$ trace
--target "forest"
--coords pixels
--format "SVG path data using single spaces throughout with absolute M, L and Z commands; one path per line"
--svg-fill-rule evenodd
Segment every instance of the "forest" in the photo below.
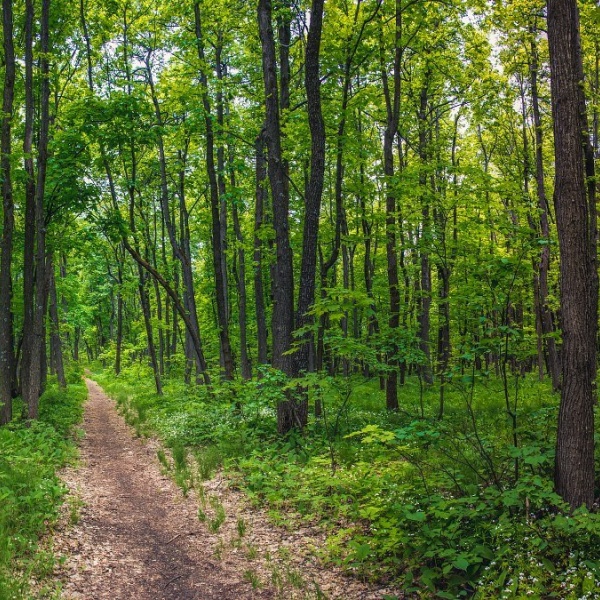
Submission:
M 596 0 L 199 0 L 178 3 L 155 0 L 2 0 L 0 168 L 2 195 L 0 254 L 0 598 L 26 598 L 31 572 L 51 577 L 53 558 L 35 546 L 57 517 L 66 490 L 55 472 L 74 459 L 85 395 L 83 373 L 103 386 L 139 437 L 156 437 L 163 446 L 156 458 L 186 494 L 221 472 L 257 506 L 267 507 L 273 526 L 294 530 L 307 523 L 317 526 L 326 540 L 318 559 L 364 581 L 387 582 L 397 591 L 384 598 L 598 598 L 600 586 L 600 453 L 596 410 L 598 325 L 596 172 L 600 158 L 600 7 Z

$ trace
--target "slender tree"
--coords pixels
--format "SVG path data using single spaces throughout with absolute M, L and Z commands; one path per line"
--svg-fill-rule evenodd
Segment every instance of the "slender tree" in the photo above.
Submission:
M 5 66 L 4 80 L 2 121 L 0 135 L 0 167 L 2 174 L 3 225 L 0 252 L 0 425 L 9 422 L 12 416 L 12 390 L 14 366 L 13 335 L 11 302 L 12 288 L 11 266 L 13 249 L 14 205 L 11 172 L 12 129 L 15 80 L 15 59 L 13 41 L 13 19 L 12 0 L 3 0 L 2 7 L 4 62 Z
M 321 37 L 322 33 L 324 0 L 313 0 L 312 5 L 305 59 L 305 87 L 307 99 L 308 118 L 311 135 L 310 174 L 305 196 L 304 228 L 296 326 L 303 327 L 311 321 L 308 312 L 314 301 L 315 293 L 318 237 L 321 200 L 324 183 L 325 161 L 325 127 L 321 105 L 321 87 L 319 71 Z M 309 335 L 301 345 L 296 357 L 296 367 L 299 372 L 309 370 L 309 352 L 312 345 L 312 339 Z
M 234 376 L 234 366 L 229 334 L 227 298 L 227 269 L 223 266 L 225 261 L 224 236 L 222 229 L 221 206 L 219 179 L 215 162 L 215 143 L 208 86 L 208 79 L 205 68 L 206 64 L 200 7 L 200 2 L 195 2 L 194 7 L 196 40 L 200 69 L 200 81 L 202 88 L 202 101 L 204 112 L 205 135 L 206 145 L 206 167 L 209 184 L 212 225 L 212 238 L 213 262 L 220 344 L 225 379 L 232 380 Z M 221 164 L 220 173 L 224 170 L 224 161 L 222 157 L 218 159 Z M 222 101 L 219 113 L 222 121 Z M 224 192 L 224 179 L 220 191 Z
M 386 250 L 389 296 L 389 301 L 390 357 L 388 361 L 389 368 L 386 384 L 386 405 L 388 410 L 397 410 L 399 406 L 398 401 L 398 364 L 397 357 L 398 347 L 396 337 L 399 326 L 400 300 L 396 230 L 397 226 L 394 154 L 394 141 L 398 132 L 401 95 L 402 44 L 402 9 L 400 0 L 396 0 L 394 18 L 394 46 L 392 79 L 391 84 L 388 77 L 383 45 L 381 49 L 381 71 L 386 109 L 386 124 L 384 135 L 383 155 L 384 159 L 384 171 L 386 178 Z
M 292 335 L 294 327 L 294 284 L 292 254 L 289 237 L 289 192 L 287 182 L 287 171 L 283 156 L 281 144 L 280 99 L 277 75 L 277 66 L 272 21 L 272 5 L 270 0 L 258 0 L 258 23 L 262 49 L 262 66 L 264 86 L 266 115 L 265 122 L 265 136 L 268 158 L 268 174 L 272 198 L 273 225 L 275 232 L 276 257 L 272 272 L 273 305 L 271 326 L 272 334 L 272 365 L 289 376 L 294 376 L 294 359 L 290 352 L 293 340 Z M 302 426 L 304 419 L 294 398 L 278 403 L 278 431 L 283 434 L 296 426 Z M 286 95 L 286 86 L 282 85 L 283 94 Z

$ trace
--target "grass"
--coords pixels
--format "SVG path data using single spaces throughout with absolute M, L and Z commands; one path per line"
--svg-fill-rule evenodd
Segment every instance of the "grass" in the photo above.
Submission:
M 281 437 L 276 434 L 276 405 L 287 382 L 268 369 L 259 380 L 217 386 L 210 397 L 203 387 L 187 387 L 176 381 L 166 381 L 164 397 L 153 395 L 150 377 L 122 375 L 118 380 L 98 374 L 110 395 L 121 399 L 125 412 L 139 418 L 138 404 L 144 404 L 142 427 L 154 431 L 173 452 L 173 457 L 195 456 L 200 482 L 222 467 L 252 501 L 267 507 L 274 521 L 293 530 L 304 522 L 319 523 L 329 538 L 321 559 L 335 563 L 365 578 L 393 579 L 408 592 L 440 597 L 515 598 L 538 595 L 540 588 L 568 599 L 585 597 L 591 584 L 600 581 L 600 523 L 597 515 L 581 511 L 566 519 L 562 504 L 552 489 L 552 471 L 558 398 L 546 383 L 531 377 L 512 376 L 506 391 L 500 378 L 480 373 L 457 373 L 445 390 L 444 420 L 438 420 L 440 389 L 410 377 L 400 389 L 401 410 L 389 413 L 376 378 L 312 376 L 308 381 L 311 404 L 320 399 L 325 413 L 321 418 L 312 417 L 305 430 Z M 506 393 L 518 416 L 515 429 L 507 412 Z M 217 532 L 216 516 L 203 515 Z
M 75 427 L 81 420 L 86 391 L 85 385 L 73 375 L 68 390 L 61 390 L 52 382 L 40 399 L 40 419 L 30 424 L 16 419 L 7 426 L 0 428 L 0 600 L 17 599 L 22 600 L 32 597 L 29 584 L 31 579 L 40 580 L 51 576 L 55 560 L 52 554 L 39 548 L 38 541 L 55 523 L 66 489 L 56 474 L 58 470 L 76 457 Z M 50 597 L 56 588 L 52 582 L 48 582 L 43 593 L 38 590 L 36 597 Z M 70 506 L 71 522 L 78 518 L 79 505 L 73 502 Z M 20 402 L 16 401 L 14 414 L 20 414 Z

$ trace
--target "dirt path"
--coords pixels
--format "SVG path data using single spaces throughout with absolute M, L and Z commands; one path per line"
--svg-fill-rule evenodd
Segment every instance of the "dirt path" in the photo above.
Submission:
M 306 527 L 289 530 L 273 527 L 264 512 L 248 505 L 242 493 L 229 487 L 221 476 L 199 485 L 198 494 L 193 490 L 186 498 L 172 480 L 163 474 L 157 458 L 158 441 L 137 439 L 117 411 L 114 403 L 94 381 L 86 380 L 89 392 L 83 423 L 85 435 L 81 443 L 81 465 L 66 471 L 62 478 L 71 489 L 62 524 L 52 539 L 54 551 L 63 556 L 63 564 L 57 569 L 56 576 L 63 584 L 63 600 L 252 600 L 256 599 L 299 600 L 379 600 L 393 591 L 382 586 L 369 585 L 332 568 L 323 568 L 313 552 L 324 543 L 324 536 L 317 528 Z M 199 505 L 209 514 L 217 504 L 227 516 L 215 532 L 197 518 Z
M 251 583 L 243 580 L 243 575 L 221 561 L 215 561 L 210 549 L 203 537 L 202 526 L 197 517 L 195 503 L 183 497 L 173 482 L 161 474 L 152 450 L 134 438 L 121 417 L 116 412 L 113 403 L 95 382 L 88 380 L 89 397 L 83 424 L 86 434 L 81 446 L 82 466 L 66 475 L 68 485 L 77 491 L 83 503 L 79 522 L 54 543 L 70 553 L 61 575 L 64 582 L 63 598 L 94 600 L 166 600 L 271 598 L 275 596 L 269 589 L 253 590 Z

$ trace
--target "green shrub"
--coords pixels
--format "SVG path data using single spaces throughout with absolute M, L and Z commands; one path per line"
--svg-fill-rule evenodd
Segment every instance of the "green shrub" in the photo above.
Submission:
M 571 516 L 551 489 L 557 397 L 533 378 L 520 380 L 511 393 L 519 393 L 517 429 L 507 416 L 502 381 L 486 375 L 458 377 L 446 388 L 444 421 L 437 420 L 439 390 L 409 379 L 403 389 L 403 411 L 388 413 L 377 381 L 355 376 L 344 378 L 314 375 L 306 378 L 311 404 L 318 399 L 323 409 L 321 418 L 311 418 L 303 433 L 293 432 L 282 438 L 276 434 L 276 406 L 286 388 L 295 391 L 277 370 L 265 369 L 258 380 L 215 387 L 212 396 L 203 388 L 167 381 L 162 398 L 152 393 L 151 378 L 141 382 L 136 374 L 127 373 L 108 386 L 125 398 L 130 411 L 144 398 L 144 419 L 163 442 L 184 457 L 186 448 L 197 459 L 199 479 L 209 478 L 222 463 L 231 478 L 254 501 L 268 508 L 275 523 L 292 528 L 304 522 L 318 523 L 327 531 L 328 541 L 322 557 L 366 578 L 392 579 L 410 594 L 444 598 L 508 598 L 539 597 L 542 589 L 551 598 L 588 598 L 600 575 L 600 526 L 598 515 L 581 512 Z M 188 479 L 178 475 L 182 488 L 189 485 Z M 203 508 L 198 515 L 209 520 Z
M 61 390 L 52 384 L 40 399 L 40 419 L 31 423 L 14 422 L 0 429 L 0 598 L 28 598 L 28 577 L 44 577 L 51 571 L 52 556 L 36 549 L 38 539 L 56 519 L 65 489 L 55 472 L 76 456 L 76 450 L 73 438 L 73 428 L 81 419 L 83 402 L 86 396 L 85 386 L 79 381 L 77 385 L 69 386 L 68 390 Z

